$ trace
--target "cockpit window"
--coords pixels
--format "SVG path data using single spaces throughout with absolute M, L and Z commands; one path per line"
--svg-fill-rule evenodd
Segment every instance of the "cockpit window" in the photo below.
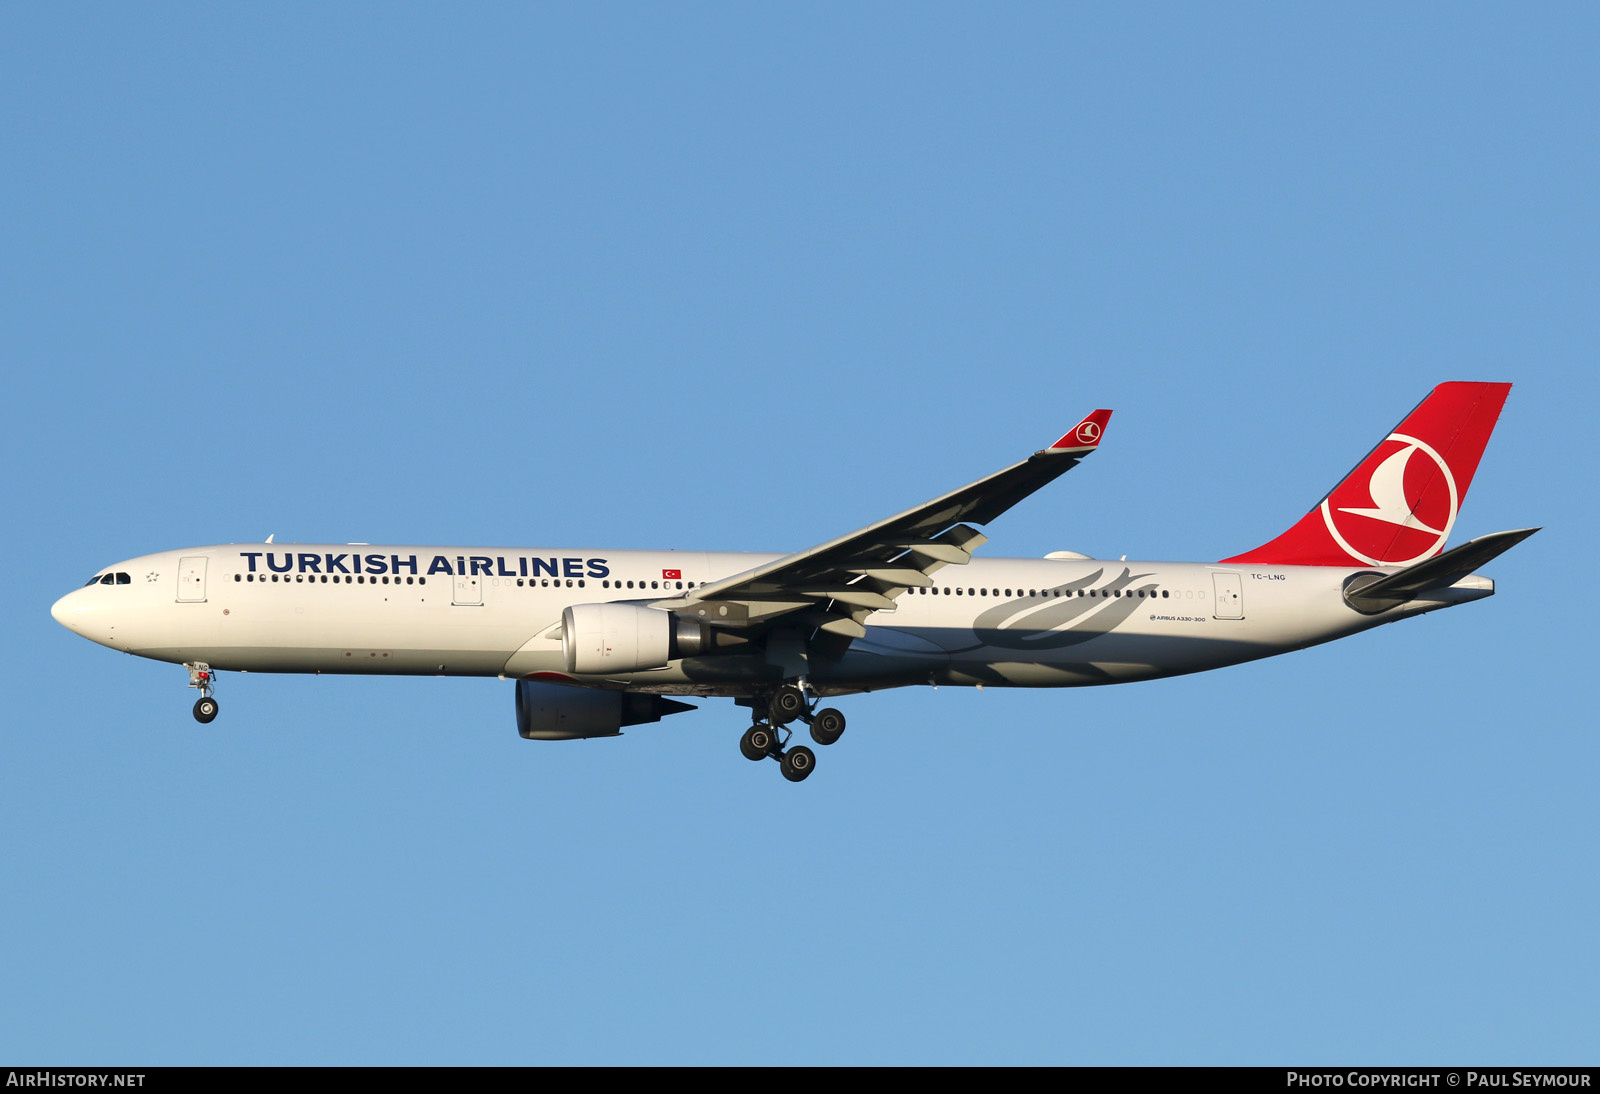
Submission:
M 115 583 L 115 578 L 114 574 L 108 573 L 99 579 L 101 584 L 110 585 Z
M 131 578 L 130 574 L 123 572 L 118 572 L 115 576 L 117 585 L 126 585 L 131 584 Z
M 84 587 L 95 585 L 101 581 L 101 575 L 97 575 L 93 576 L 86 582 Z

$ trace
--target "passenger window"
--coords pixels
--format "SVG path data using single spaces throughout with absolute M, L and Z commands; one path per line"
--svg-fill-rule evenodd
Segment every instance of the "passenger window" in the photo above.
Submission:
M 234 574 L 234 580 L 237 582 L 242 582 L 243 578 L 241 574 Z

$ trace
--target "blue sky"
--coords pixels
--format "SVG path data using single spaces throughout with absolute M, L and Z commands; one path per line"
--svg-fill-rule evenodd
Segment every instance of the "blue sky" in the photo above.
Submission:
M 0 11 L 0 318 L 5 366 L 5 732 L 0 737 L 0 1059 L 46 1063 L 1429 1063 L 1593 1063 L 1600 998 L 1592 633 L 1581 583 L 1595 537 L 1599 15 L 1588 5 L 1037 5 L 129 6 L 53 4 Z M 851 729 L 802 787 L 739 757 L 740 715 L 725 700 L 611 741 L 522 742 L 504 681 L 225 676 L 218 722 L 197 727 L 181 670 L 84 644 L 49 619 L 48 604 L 102 565 L 152 550 L 251 539 L 792 551 L 986 474 L 1051 440 L 1089 408 L 1117 408 L 1105 446 L 1079 469 L 987 528 L 990 554 L 1215 559 L 1256 545 L 1290 524 L 1433 385 L 1448 378 L 1516 383 L 1456 530 L 1458 538 L 1537 523 L 1546 530 L 1491 566 L 1496 598 L 1310 651 L 1193 678 L 1068 692 L 921 689 L 846 700 Z

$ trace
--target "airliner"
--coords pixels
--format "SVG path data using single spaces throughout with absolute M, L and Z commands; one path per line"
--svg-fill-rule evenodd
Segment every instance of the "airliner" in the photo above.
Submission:
M 522 738 L 545 741 L 606 737 L 695 707 L 681 699 L 725 697 L 750 711 L 739 749 L 750 761 L 775 760 L 788 781 L 802 782 L 816 767 L 813 749 L 792 741 L 799 722 L 817 745 L 834 745 L 845 731 L 845 716 L 823 700 L 902 686 L 1067 687 L 1126 683 L 1200 672 L 1293 651 L 1494 594 L 1493 580 L 1472 572 L 1539 529 L 1493 533 L 1443 549 L 1509 391 L 1507 383 L 1449 382 L 1437 387 L 1302 519 L 1261 547 L 1213 563 L 1104 560 L 1065 550 L 1034 559 L 977 557 L 985 525 L 1084 460 L 1103 440 L 1112 411 L 1096 409 L 1046 449 L 917 507 L 795 553 L 278 543 L 227 544 L 148 554 L 109 566 L 53 604 L 52 616 L 71 631 L 114 650 L 186 667 L 202 724 L 216 718 L 218 671 L 490 676 L 514 681 L 516 723 Z

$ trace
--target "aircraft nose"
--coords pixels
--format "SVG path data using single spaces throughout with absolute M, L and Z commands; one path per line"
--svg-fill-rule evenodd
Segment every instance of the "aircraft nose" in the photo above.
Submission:
M 54 619 L 73 633 L 94 642 L 114 648 L 124 648 L 117 640 L 116 619 L 109 616 L 104 598 L 97 595 L 95 586 L 70 592 L 52 604 L 51 614 Z
M 82 589 L 68 593 L 60 598 L 52 605 L 51 615 L 58 623 L 77 634 L 86 635 L 85 626 L 92 622 L 90 618 L 93 606 Z

